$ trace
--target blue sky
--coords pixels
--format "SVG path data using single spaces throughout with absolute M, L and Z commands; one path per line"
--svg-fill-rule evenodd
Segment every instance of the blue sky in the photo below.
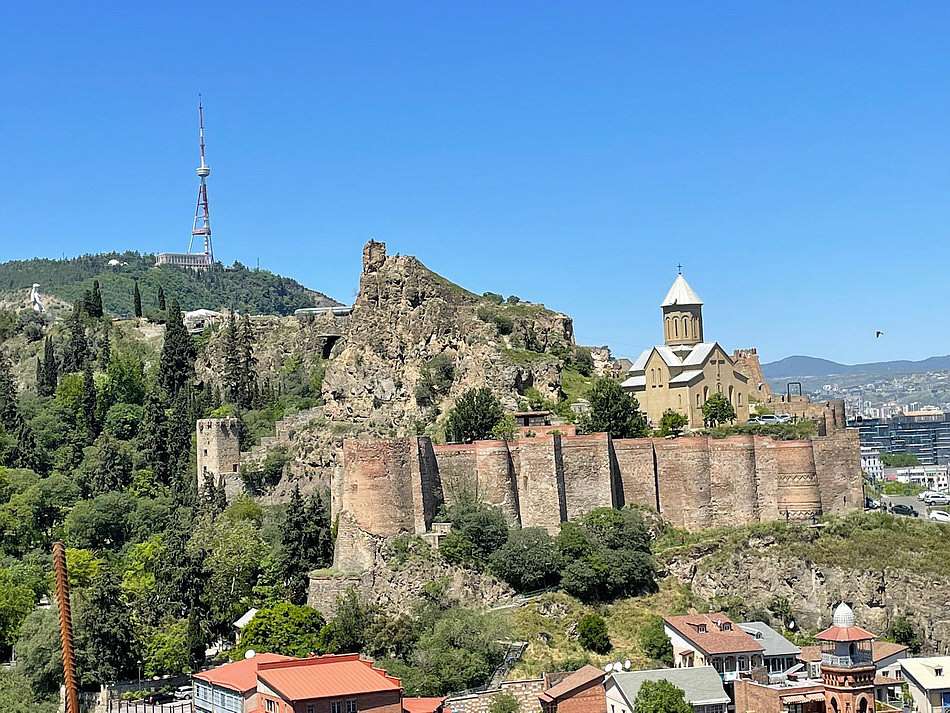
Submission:
M 4 3 L 0 9 L 0 259 L 126 249 L 181 250 L 187 245 L 195 187 L 195 95 L 205 95 L 213 220 L 217 256 L 281 272 L 347 302 L 355 295 L 362 242 L 372 236 L 473 290 L 513 293 L 572 314 L 579 342 L 611 345 L 616 353 L 632 354 L 660 339 L 659 303 L 679 264 L 705 303 L 706 335 L 730 347 L 757 345 L 764 361 L 804 353 L 850 362 L 950 353 L 945 301 L 950 248 L 950 6 L 946 3 L 630 3 L 233 3 Z

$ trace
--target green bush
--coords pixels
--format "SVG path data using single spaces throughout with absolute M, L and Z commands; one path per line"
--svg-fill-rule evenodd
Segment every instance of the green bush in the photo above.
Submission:
M 640 630 L 639 635 L 640 646 L 644 653 L 652 660 L 660 662 L 667 667 L 671 667 L 673 663 L 673 653 L 672 644 L 666 634 L 662 617 L 654 616 L 649 623 Z
M 555 542 L 544 528 L 525 528 L 511 530 L 505 544 L 490 556 L 490 568 L 492 572 L 519 592 L 527 592 L 556 584 L 559 579 L 559 568 L 560 560 Z
M 603 617 L 595 613 L 591 613 L 582 617 L 578 624 L 578 641 L 586 649 L 599 654 L 605 654 L 611 650 L 612 646 L 609 637 L 606 623 Z
M 515 696 L 508 692 L 504 691 L 494 695 L 488 708 L 488 713 L 518 713 L 520 710 L 520 704 Z

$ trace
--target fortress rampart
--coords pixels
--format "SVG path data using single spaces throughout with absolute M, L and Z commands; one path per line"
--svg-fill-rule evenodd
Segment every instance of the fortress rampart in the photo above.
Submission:
M 854 430 L 841 430 L 809 440 L 782 441 L 763 436 L 739 435 L 718 439 L 706 436 L 688 436 L 672 439 L 612 439 L 605 433 L 577 436 L 545 436 L 512 441 L 480 441 L 470 444 L 433 446 L 427 437 L 382 440 L 347 440 L 344 444 L 341 523 L 351 523 L 365 534 L 383 537 L 403 532 L 428 533 L 438 510 L 469 494 L 501 509 L 512 524 L 557 531 L 561 523 L 599 507 L 621 507 L 631 503 L 657 511 L 674 526 L 694 530 L 780 519 L 807 520 L 822 514 L 852 510 L 863 506 L 858 436 Z M 337 566 L 357 565 L 357 561 L 345 555 Z

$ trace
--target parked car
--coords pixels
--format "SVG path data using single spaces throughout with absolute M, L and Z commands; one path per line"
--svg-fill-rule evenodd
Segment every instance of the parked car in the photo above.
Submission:
M 882 503 L 872 498 L 866 498 L 865 508 L 869 510 L 875 510 L 880 509 Z
M 946 523 L 950 523 L 950 513 L 940 510 L 934 510 L 929 513 L 929 519 L 937 522 Z
M 923 500 L 928 506 L 939 505 L 950 505 L 950 496 L 940 493 L 933 493 Z
M 929 490 L 925 490 L 917 495 L 918 500 L 923 502 L 929 497 L 935 495 L 939 495 L 938 491 Z
M 781 424 L 791 422 L 792 418 L 790 415 L 784 414 L 762 414 L 750 418 L 748 422 L 753 424 L 768 425 Z
M 144 699 L 146 703 L 158 705 L 172 702 L 176 699 L 172 694 L 164 691 L 158 691 L 148 694 Z
M 173 694 L 176 700 L 188 700 L 192 698 L 193 690 L 192 685 L 187 685 L 176 688 Z
M 890 512 L 894 514 L 914 517 L 918 517 L 918 512 L 912 507 L 902 503 L 891 505 Z

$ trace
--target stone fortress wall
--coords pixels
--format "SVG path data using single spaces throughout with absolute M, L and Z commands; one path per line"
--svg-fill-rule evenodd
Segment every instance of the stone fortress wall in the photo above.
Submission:
M 450 506 L 468 493 L 502 510 L 512 525 L 544 528 L 555 534 L 563 521 L 580 517 L 594 508 L 635 504 L 654 510 L 673 525 L 690 530 L 737 525 L 785 518 L 802 521 L 824 514 L 843 512 L 864 507 L 857 431 L 843 430 L 809 440 L 782 441 L 763 436 L 739 435 L 718 439 L 706 436 L 686 436 L 678 438 L 612 439 L 605 433 L 576 436 L 554 436 L 433 446 L 427 437 L 345 441 L 339 503 L 341 518 L 335 568 L 340 571 L 362 571 L 368 564 L 362 541 L 369 537 L 386 537 L 401 533 L 429 534 L 440 505 Z

